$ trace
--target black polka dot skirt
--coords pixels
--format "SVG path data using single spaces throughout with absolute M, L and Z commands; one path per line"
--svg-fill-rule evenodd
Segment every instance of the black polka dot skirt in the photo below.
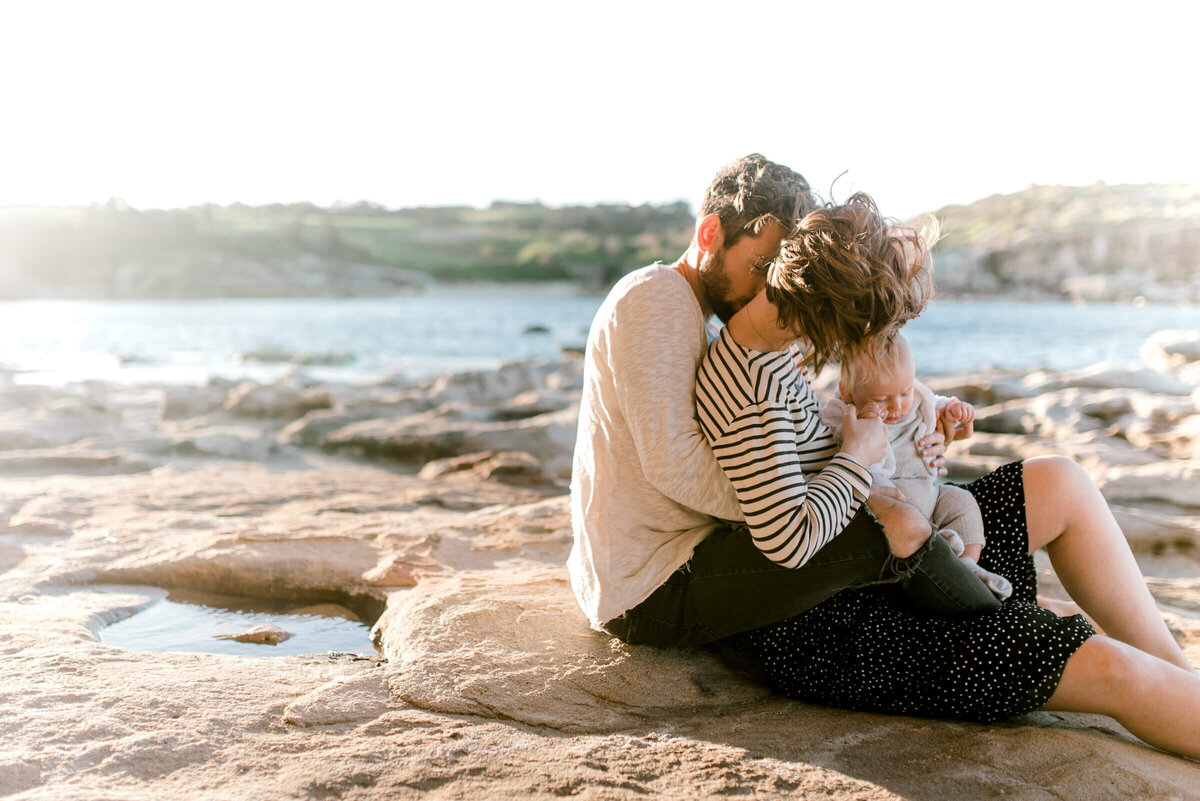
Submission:
M 988 722 L 1036 710 L 1048 700 L 1057 686 L 1068 658 L 1095 631 L 1082 616 L 1062 618 L 1036 605 L 1036 572 L 1029 552 L 1020 461 L 1005 466 L 967 486 L 981 506 L 987 540 L 979 564 L 1006 577 L 1013 584 L 1013 594 L 998 610 L 958 619 L 934 617 L 909 608 L 892 586 L 843 590 L 797 617 L 731 638 L 727 645 L 751 653 L 780 692 L 795 699 L 858 710 Z

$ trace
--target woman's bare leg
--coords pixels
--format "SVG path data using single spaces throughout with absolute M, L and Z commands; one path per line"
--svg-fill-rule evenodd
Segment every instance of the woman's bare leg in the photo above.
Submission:
M 1023 465 L 1023 477 L 1030 552 L 1045 546 L 1058 577 L 1073 600 L 1103 627 L 1107 634 L 1181 668 L 1193 670 L 1160 615 L 1127 542 L 1101 493 L 1083 469 L 1066 457 L 1051 456 L 1029 459 Z
M 1107 637 L 1095 636 L 1088 639 L 1068 660 L 1058 687 L 1043 709 L 1097 713 L 1111 716 L 1142 740 L 1161 749 L 1200 760 L 1200 677 L 1194 672 L 1181 669 L 1143 651 Z

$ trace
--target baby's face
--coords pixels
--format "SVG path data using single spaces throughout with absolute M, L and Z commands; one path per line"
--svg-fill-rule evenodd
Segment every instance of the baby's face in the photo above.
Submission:
M 852 401 L 861 415 L 873 413 L 882 418 L 885 424 L 896 424 L 908 414 L 914 403 L 915 366 L 910 354 L 907 358 L 901 358 L 892 364 L 870 372 L 875 374 L 855 378 L 853 386 L 847 387 L 844 380 L 839 386 L 843 399 Z

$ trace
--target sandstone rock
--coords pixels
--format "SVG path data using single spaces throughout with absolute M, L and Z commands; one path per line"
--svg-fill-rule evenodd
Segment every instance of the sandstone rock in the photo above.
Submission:
M 323 447 L 333 450 L 350 449 L 364 455 L 425 463 L 437 459 L 486 451 L 524 451 L 543 461 L 548 475 L 557 479 L 569 475 L 572 449 L 576 433 L 578 406 L 573 406 L 562 411 L 508 423 L 453 422 L 439 423 L 428 419 L 374 420 L 351 424 L 329 434 L 324 440 Z
M 472 471 L 484 478 L 512 484 L 536 484 L 544 482 L 545 478 L 540 461 L 528 453 L 517 451 L 505 451 L 497 454 L 476 465 Z
M 1171 375 L 1151 369 L 1130 369 L 1115 367 L 1103 363 L 1079 370 L 1057 373 L 1037 370 L 1021 382 L 1029 395 L 1040 395 L 1071 387 L 1104 390 L 1123 388 L 1143 390 L 1149 392 L 1172 395 L 1187 395 L 1192 391 L 1192 387 Z
M 563 567 L 519 571 L 485 571 L 424 580 L 419 591 L 393 595 L 378 626 L 389 661 L 387 681 L 394 694 L 420 707 L 438 712 L 506 718 L 569 732 L 602 732 L 654 721 L 666 710 L 688 709 L 695 713 L 717 715 L 738 705 L 768 697 L 769 691 L 738 676 L 708 652 L 632 647 L 589 629 L 569 588 Z
M 229 426 L 213 426 L 187 432 L 172 438 L 171 448 L 173 452 L 185 455 L 203 455 L 242 460 L 261 461 L 277 448 L 277 441 L 273 435 L 262 433 L 256 430 Z
M 282 718 L 285 723 L 301 727 L 321 726 L 372 720 L 397 704 L 387 688 L 382 676 L 376 675 L 340 677 L 308 693 L 289 704 L 283 711 Z
M 413 587 L 425 576 L 440 571 L 439 566 L 425 554 L 404 553 L 391 555 L 383 559 L 374 567 L 362 574 L 362 581 L 369 585 L 379 587 Z
M 502 403 L 522 393 L 539 388 L 543 385 L 544 376 L 554 369 L 544 362 L 526 361 L 505 364 L 495 370 L 472 370 L 437 377 L 425 387 L 429 396 L 438 401 L 458 401 L 474 405 L 493 405 Z
M 240 633 L 219 635 L 215 635 L 214 639 L 231 640 L 244 643 L 275 645 L 292 637 L 291 633 L 272 625 L 264 624 Z
M 572 361 L 564 363 L 545 377 L 545 384 L 548 389 L 555 391 L 572 393 L 576 395 L 583 389 L 583 376 L 582 361 Z
M 426 464 L 418 474 L 418 478 L 432 480 L 444 476 L 469 470 L 482 478 L 513 484 L 529 485 L 542 483 L 546 481 L 540 461 L 528 453 L 511 451 L 498 453 L 484 452 L 434 460 Z
M 116 432 L 121 420 L 120 414 L 87 397 L 70 395 L 54 397 L 50 395 L 41 406 L 32 409 L 19 408 L 0 414 L 0 451 L 30 450 L 62 447 L 82 440 Z M 30 397 L 23 392 L 17 397 Z
M 310 597 L 330 590 L 351 591 L 358 587 L 363 573 L 380 560 L 376 547 L 358 537 L 322 534 L 331 530 L 329 521 L 314 521 L 314 533 L 307 536 L 295 530 L 279 533 L 264 531 L 227 531 L 193 534 L 178 539 L 175 547 L 164 552 L 154 548 L 145 548 L 98 563 L 96 580 L 105 583 L 148 585 L 199 590 L 231 595 L 274 597 Z M 265 509 L 250 502 L 223 508 L 225 514 L 262 515 Z
M 277 363 L 287 363 L 305 366 L 343 366 L 352 364 L 357 360 L 352 354 L 339 352 L 298 354 L 276 349 L 264 349 L 249 351 L 240 354 L 240 360 L 244 362 Z
M 293 419 L 301 417 L 311 411 L 331 408 L 334 404 L 328 392 L 321 390 L 302 390 L 281 385 L 264 386 L 253 382 L 245 382 L 227 393 L 223 401 L 223 408 L 235 417 L 264 418 L 282 418 Z
M 528 503 L 515 503 L 505 507 L 490 507 L 473 512 L 463 519 L 461 529 L 469 547 L 469 553 L 456 552 L 451 548 L 452 536 L 443 537 L 435 552 L 440 561 L 459 570 L 482 570 L 495 566 L 500 560 L 518 558 L 533 563 L 561 566 L 572 540 L 569 499 L 565 494 Z
M 157 466 L 156 462 L 123 451 L 99 450 L 67 447 L 36 450 L 29 450 L 0 454 L 0 474 L 18 475 L 77 474 L 113 474 L 146 472 Z
M 460 471 L 469 470 L 474 468 L 494 455 L 490 450 L 478 453 L 466 454 L 458 456 L 436 459 L 429 462 L 419 471 L 418 478 L 425 480 L 431 480 Z
M 16 535 L 30 535 L 40 537 L 65 538 L 72 536 L 74 532 L 71 527 L 57 520 L 42 518 L 28 517 L 12 519 L 7 524 L 0 518 L 0 532 Z
M 492 407 L 472 405 L 461 401 L 445 401 L 430 408 L 404 415 L 392 413 L 390 409 L 385 411 L 384 417 L 402 422 L 413 427 L 430 426 L 442 426 L 462 422 L 494 422 L 496 418 Z
M 1200 544 L 1200 530 L 1193 519 L 1153 513 L 1134 507 L 1113 505 L 1112 510 L 1115 517 L 1131 547 L 1136 552 L 1154 552 L 1161 551 L 1168 547 L 1194 547 Z
M 1192 362 L 1200 361 L 1200 331 L 1163 330 L 1155 333 L 1142 345 L 1141 354 L 1143 362 L 1152 368 L 1159 370 L 1171 370 Z
M 979 407 L 989 406 L 1011 400 L 1029 397 L 1030 393 L 1021 385 L 1015 376 L 999 374 L 995 371 L 990 371 L 982 376 L 977 374 L 966 376 L 961 375 L 928 377 L 921 379 L 935 394 L 950 397 L 955 397 Z
M 279 442 L 305 447 L 317 447 L 322 445 L 330 434 L 354 423 L 369 419 L 373 419 L 379 415 L 379 410 L 361 410 L 357 412 L 350 412 L 343 410 L 319 410 L 309 412 L 281 429 L 278 435 Z
M 1117 419 L 1109 428 L 1108 433 L 1113 436 L 1120 436 L 1134 446 L 1166 459 L 1200 459 L 1200 413 L 1194 397 L 1181 398 L 1158 396 L 1134 395 L 1130 398 L 1131 412 Z
M 532 390 L 513 397 L 495 409 L 492 415 L 495 420 L 517 420 L 560 411 L 568 408 L 578 401 L 578 393 L 568 393 L 545 390 Z
M 1188 418 L 1175 425 L 1167 427 L 1158 427 L 1141 420 L 1127 427 L 1125 434 L 1126 439 L 1133 445 L 1168 459 L 1172 459 L 1200 461 L 1200 414 Z
M 0 576 L 8 572 L 19 565 L 24 561 L 26 555 L 23 548 L 7 544 L 0 543 Z
M 221 407 L 224 389 L 207 387 L 202 388 L 190 387 L 169 387 L 164 389 L 158 415 L 159 421 L 190 419 L 213 411 Z
M 59 388 L 32 384 L 28 385 L 0 385 L 0 414 L 15 410 L 30 410 L 43 409 L 56 400 L 72 395 L 69 391 Z
M 1200 509 L 1200 462 L 1182 461 L 1156 461 L 1150 464 L 1128 467 L 1116 467 L 1106 472 L 1098 483 L 1105 496 L 1110 502 L 1133 503 L 1164 503 L 1183 509 Z
M 399 384 L 372 388 L 330 387 L 340 410 L 315 411 L 288 428 L 321 444 L 328 435 L 363 419 L 409 432 L 415 423 L 477 439 L 455 467 L 427 475 L 315 453 L 260 448 L 282 417 L 218 426 L 169 419 L 157 429 L 158 396 L 94 385 L 72 389 L 0 387 L 0 419 L 59 403 L 68 428 L 98 409 L 98 428 L 78 445 L 0 455 L 0 472 L 24 473 L 0 484 L 0 648 L 6 666 L 5 753 L 0 758 L 0 795 L 27 799 L 256 798 L 453 797 L 718 797 L 939 798 L 1046 795 L 1070 799 L 1193 796 L 1195 764 L 1144 747 L 1101 716 L 1040 713 L 992 726 L 850 712 L 780 699 L 704 650 L 670 651 L 624 646 L 586 627 L 561 568 L 571 540 L 568 498 L 542 484 L 524 486 L 498 481 L 505 469 L 570 458 L 575 420 L 552 438 L 545 420 L 496 421 L 508 399 L 430 398 Z M 1000 371 L 946 378 L 947 394 L 988 396 L 1036 435 L 979 433 L 950 452 L 955 475 L 973 475 L 1013 459 L 1058 452 L 1078 459 L 1107 492 L 1171 630 L 1194 662 L 1200 657 L 1200 585 L 1194 565 L 1200 530 L 1195 447 L 1200 401 L 1197 361 L 1171 370 L 1190 392 L 1166 394 L 1133 370 L 1115 391 L 1080 385 L 1102 374 L 1038 374 L 1027 387 Z M 92 580 L 276 597 L 390 599 L 379 628 L 392 663 L 308 655 L 271 659 L 125 651 L 98 643 L 92 633 L 166 590 L 83 584 Z M 516 406 L 574 392 L 578 374 L 556 366 Z M 244 441 L 221 455 L 180 444 L 224 432 Z M 150 475 L 113 470 L 149 448 L 166 462 Z M 334 603 L 292 609 L 294 613 L 353 614 Z M 195 391 L 215 398 L 232 387 L 218 383 Z
M 992 433 L 1011 434 L 1034 434 L 1052 439 L 1102 428 L 1104 424 L 1103 420 L 1084 413 L 1083 406 L 1089 403 L 1100 409 L 1096 392 L 1075 388 L 1070 388 L 1044 394 L 1032 398 L 1013 400 L 977 410 L 975 425 L 976 430 Z

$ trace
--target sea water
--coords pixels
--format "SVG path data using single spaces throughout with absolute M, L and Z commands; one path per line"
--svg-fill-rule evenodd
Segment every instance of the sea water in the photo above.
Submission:
M 49 383 L 96 379 L 135 383 L 201 384 L 211 376 L 269 381 L 299 369 L 318 380 L 364 381 L 398 374 L 415 378 L 453 370 L 491 368 L 511 359 L 559 359 L 563 348 L 581 347 L 602 298 L 534 288 L 517 292 L 462 288 L 418 295 L 373 299 L 112 301 L 0 301 L 0 382 Z M 1150 304 L 1074 304 L 1063 302 L 968 301 L 936 300 L 904 330 L 917 354 L 920 373 L 927 375 L 988 367 L 1073 369 L 1105 361 L 1127 366 L 1138 363 L 1140 347 L 1151 333 L 1163 329 L 1200 329 L 1200 307 Z
M 329 614 L 319 600 L 304 604 L 296 599 L 277 599 L 234 596 L 180 589 L 174 589 L 164 598 L 156 601 L 132 615 L 100 629 L 98 635 L 101 641 L 111 646 L 138 651 L 204 653 L 251 656 L 279 656 L 333 652 L 369 656 L 379 656 L 370 636 L 370 626 L 347 609 L 345 615 Z M 223 637 L 244 632 L 261 625 L 272 625 L 292 635 L 277 644 L 241 642 Z M 316 609 L 315 613 L 296 614 L 294 610 L 302 608 Z

